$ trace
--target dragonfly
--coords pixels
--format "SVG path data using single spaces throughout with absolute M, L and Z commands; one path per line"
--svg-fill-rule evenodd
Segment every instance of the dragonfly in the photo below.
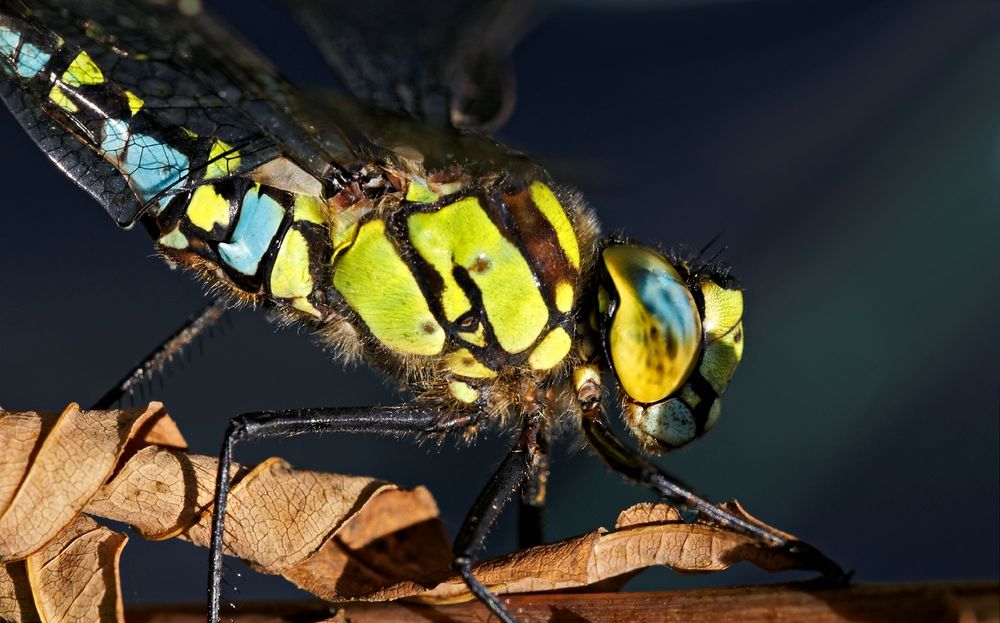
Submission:
M 557 181 L 536 161 L 489 138 L 512 110 L 506 58 L 528 11 L 522 3 L 449 0 L 431 8 L 390 2 L 288 1 L 351 95 L 299 91 L 198 2 L 142 1 L 22 2 L 0 0 L 0 95 L 28 134 L 61 170 L 96 200 L 119 227 L 145 229 L 162 258 L 201 279 L 212 294 L 210 302 L 103 396 L 97 406 L 113 404 L 237 304 L 266 307 L 287 323 L 307 328 L 342 360 L 363 362 L 383 371 L 415 397 L 402 405 L 307 408 L 239 414 L 230 421 L 220 450 L 209 559 L 208 620 L 218 622 L 229 468 L 238 442 L 320 433 L 383 434 L 418 439 L 476 435 L 498 430 L 514 433 L 509 451 L 470 509 L 455 538 L 453 567 L 476 597 L 504 622 L 517 620 L 473 572 L 488 531 L 517 492 L 523 517 L 539 519 L 545 503 L 550 435 L 581 430 L 590 448 L 614 470 L 702 520 L 750 536 L 836 581 L 848 576 L 817 548 L 715 506 L 651 460 L 651 456 L 684 446 L 711 430 L 721 414 L 721 398 L 743 354 L 743 293 L 727 268 L 712 257 L 671 252 L 619 235 L 601 237 L 597 217 L 575 190 Z M 612 392 L 637 449 L 611 427 L 602 403 Z

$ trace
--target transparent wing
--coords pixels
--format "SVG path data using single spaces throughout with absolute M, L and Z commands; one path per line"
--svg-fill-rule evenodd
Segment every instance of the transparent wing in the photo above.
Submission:
M 435 0 L 431 2 L 410 2 L 395 0 L 285 0 L 320 49 L 327 61 L 338 73 L 355 96 L 374 105 L 445 125 L 468 129 L 493 130 L 506 120 L 513 108 L 514 83 L 507 59 L 510 51 L 527 27 L 535 10 L 532 0 Z
M 212 166 L 214 177 L 239 175 L 281 155 L 337 188 L 349 177 L 346 167 L 358 157 L 354 147 L 328 124 L 318 130 L 291 88 L 266 61 L 204 11 L 184 12 L 180 8 L 198 4 L 149 0 L 75 1 L 67 7 L 55 2 L 33 2 L 30 8 L 16 0 L 0 0 L 0 96 L 41 149 L 73 180 L 97 199 L 120 226 L 129 226 L 145 211 L 163 204 L 171 195 L 188 191 L 203 182 Z

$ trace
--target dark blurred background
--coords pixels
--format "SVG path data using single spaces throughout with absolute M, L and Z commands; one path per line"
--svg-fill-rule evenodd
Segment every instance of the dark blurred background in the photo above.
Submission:
M 998 548 L 998 384 L 1000 361 L 995 323 L 1000 316 L 1000 3 L 983 1 L 759 2 L 584 3 L 554 5 L 514 52 L 520 102 L 500 138 L 548 163 L 557 177 L 582 189 L 609 232 L 620 230 L 651 242 L 702 244 L 722 230 L 729 260 L 745 285 L 747 350 L 715 431 L 661 463 L 716 499 L 738 498 L 756 515 L 816 544 L 868 582 L 998 577 Z M 1 118 L 3 212 L 0 227 L 0 404 L 9 409 L 58 410 L 71 401 L 90 403 L 203 302 L 199 285 L 151 256 L 151 244 L 141 231 L 120 232 L 87 196 L 62 177 L 3 111 Z M 344 370 L 296 330 L 279 330 L 257 312 L 235 312 L 232 326 L 156 389 L 196 452 L 215 454 L 228 416 L 264 408 L 366 404 L 400 399 L 381 377 L 366 368 Z M 265 443 L 238 450 L 245 463 L 278 453 L 301 467 L 375 475 L 407 485 L 428 484 L 452 531 L 503 454 L 502 441 L 491 437 L 468 449 L 419 447 L 396 441 L 335 436 Z M 613 524 L 618 510 L 651 495 L 622 481 L 575 442 L 558 445 L 551 482 L 549 538 L 559 538 Z M 126 601 L 201 601 L 207 553 L 180 542 L 149 543 L 134 535 L 122 558 Z M 330 84 L 332 75 L 282 9 L 258 1 L 220 6 L 226 18 L 297 82 Z M 647 589 L 787 580 L 743 565 L 718 575 L 681 578 L 663 569 L 643 574 L 631 587 Z M 256 599 L 296 594 L 283 580 L 246 574 L 237 584 Z M 508 512 L 488 541 L 493 554 L 514 548 L 514 512 Z

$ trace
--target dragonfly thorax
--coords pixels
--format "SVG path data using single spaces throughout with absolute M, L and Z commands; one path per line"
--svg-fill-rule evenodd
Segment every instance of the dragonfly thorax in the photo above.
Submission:
M 336 252 L 332 265 L 332 285 L 353 318 L 377 344 L 376 349 L 401 358 L 432 358 L 448 380 L 451 395 L 464 403 L 478 400 L 481 388 L 512 371 L 543 374 L 559 366 L 570 352 L 574 333 L 574 311 L 581 269 L 581 243 L 590 245 L 590 218 L 575 210 L 573 202 L 561 202 L 544 182 L 534 181 L 517 185 L 500 183 L 450 195 L 430 202 L 404 201 L 391 211 L 359 221 L 350 243 Z M 435 197 L 425 189 L 415 193 L 411 188 L 408 198 Z M 589 224 L 581 235 L 580 222 Z

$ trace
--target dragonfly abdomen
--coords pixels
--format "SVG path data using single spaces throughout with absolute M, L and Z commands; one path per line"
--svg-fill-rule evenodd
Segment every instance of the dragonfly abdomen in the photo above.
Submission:
M 233 177 L 206 182 L 189 193 L 175 197 L 164 211 L 155 217 L 158 247 L 172 260 L 223 281 L 240 297 L 257 299 L 269 298 L 277 304 L 291 307 L 318 320 L 324 319 L 326 305 L 321 287 L 330 252 L 330 241 L 323 199 L 315 195 L 287 190 L 268 183 L 266 177 L 259 182 L 251 177 Z

